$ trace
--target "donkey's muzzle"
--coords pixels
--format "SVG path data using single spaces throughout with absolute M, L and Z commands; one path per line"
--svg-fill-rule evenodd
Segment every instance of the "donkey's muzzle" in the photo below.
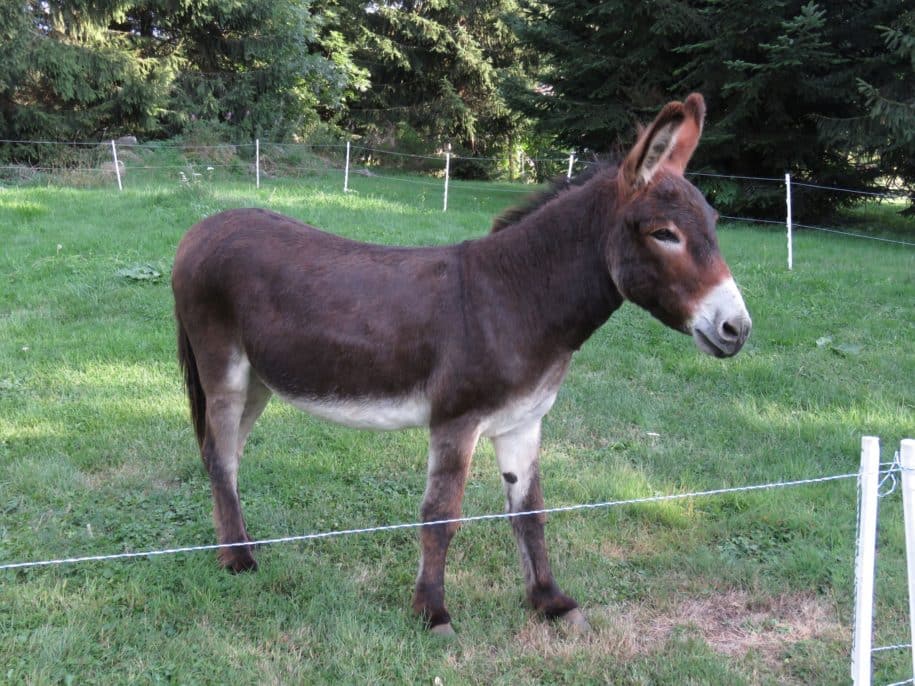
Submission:
M 724 319 L 713 327 L 706 327 L 696 326 L 693 330 L 693 337 L 698 347 L 705 352 L 720 358 L 736 355 L 742 348 L 749 335 L 752 325 L 750 317 L 737 317 L 739 318 Z
M 699 304 L 689 326 L 690 331 L 698 348 L 708 354 L 721 358 L 736 355 L 744 345 L 752 328 L 752 322 L 739 290 L 733 280 L 729 278 L 714 288 Z

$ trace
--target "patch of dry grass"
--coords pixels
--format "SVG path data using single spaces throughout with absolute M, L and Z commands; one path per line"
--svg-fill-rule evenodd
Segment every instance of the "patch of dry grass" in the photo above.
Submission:
M 741 659 L 752 651 L 771 669 L 777 670 L 787 648 L 796 642 L 813 640 L 848 641 L 848 629 L 839 622 L 835 607 L 824 598 L 810 593 L 788 593 L 777 596 L 757 596 L 742 590 L 728 590 L 659 603 L 628 601 L 591 609 L 588 614 L 594 630 L 586 637 L 566 636 L 561 629 L 535 618 L 528 621 L 517 636 L 517 645 L 524 652 L 561 660 L 583 653 L 590 653 L 595 658 L 624 662 L 654 654 L 661 654 L 676 631 L 683 629 L 698 635 L 715 653 Z

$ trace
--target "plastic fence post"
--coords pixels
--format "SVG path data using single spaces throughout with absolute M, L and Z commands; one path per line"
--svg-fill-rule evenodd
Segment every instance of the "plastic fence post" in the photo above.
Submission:
M 569 156 L 568 166 L 567 171 L 567 180 L 571 179 L 572 175 L 574 160 L 575 156 L 573 151 Z
M 448 203 L 448 193 L 450 173 L 451 146 L 449 143 L 448 148 L 446 153 L 445 164 L 444 195 L 443 212 L 447 211 Z
M 913 645 L 912 652 L 912 674 L 915 678 L 915 472 L 915 439 L 905 439 L 901 441 L 900 452 L 901 480 L 904 514 L 905 532 L 907 567 L 911 641 Z
M 117 155 L 116 144 L 112 138 L 111 142 L 111 146 L 113 158 L 114 170 L 116 175 L 119 192 L 122 191 L 122 181 L 120 173 L 119 164 Z
M 880 456 L 879 438 L 871 436 L 862 436 L 861 463 L 859 475 L 859 503 L 856 559 L 855 564 L 855 606 L 851 674 L 854 686 L 871 686 L 871 659 L 877 523 L 878 515 L 879 460 Z
M 256 188 L 260 189 L 260 153 L 259 138 L 255 140 L 255 156 L 256 178 Z
M 344 193 L 349 192 L 348 184 L 349 176 L 350 162 L 351 142 L 347 140 L 346 145 L 345 170 L 344 171 Z
M 792 210 L 791 183 L 790 173 L 786 173 L 785 176 L 787 213 L 786 217 L 787 235 L 787 261 L 789 270 L 793 270 L 793 251 Z

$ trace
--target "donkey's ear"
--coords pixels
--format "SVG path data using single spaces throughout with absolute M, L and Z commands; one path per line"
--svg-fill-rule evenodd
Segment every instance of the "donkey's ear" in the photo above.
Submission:
M 691 94 L 684 103 L 678 102 L 667 103 L 651 125 L 641 132 L 638 139 L 621 166 L 621 179 L 627 191 L 633 192 L 649 184 L 660 169 L 667 167 L 682 175 L 688 161 L 696 147 L 701 133 L 705 109 L 704 102 L 700 94 Z
M 676 136 L 676 142 L 667 161 L 667 165 L 681 175 L 685 172 L 686 167 L 699 142 L 702 132 L 706 109 L 703 97 L 698 92 L 689 95 L 683 105 L 686 117 Z

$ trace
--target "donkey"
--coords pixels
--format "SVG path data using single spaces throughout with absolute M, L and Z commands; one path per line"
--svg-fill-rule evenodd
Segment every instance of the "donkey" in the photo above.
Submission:
M 261 208 L 232 210 L 204 219 L 189 230 L 179 245 L 172 275 L 180 361 L 184 372 L 194 429 L 211 484 L 219 543 L 249 542 L 237 491 L 237 472 L 247 436 L 272 394 L 314 415 L 352 427 L 383 431 L 423 425 L 430 430 L 427 482 L 421 505 L 422 522 L 458 519 L 472 454 L 481 435 L 492 440 L 510 513 L 544 509 L 539 470 L 541 419 L 551 409 L 574 352 L 628 299 L 667 325 L 691 336 L 701 351 L 721 358 L 737 354 L 752 328 L 744 301 L 718 248 L 714 226 L 718 216 L 683 173 L 701 135 L 705 111 L 704 98 L 694 93 L 683 102 L 669 102 L 620 163 L 502 218 L 485 237 L 446 247 L 403 248 L 364 244 L 339 237 Z M 576 602 L 557 587 L 548 560 L 542 515 L 511 517 L 530 604 L 541 616 L 564 619 L 574 629 L 589 627 Z M 421 557 L 412 606 L 430 630 L 440 634 L 454 633 L 444 599 L 445 555 L 458 525 L 445 521 L 420 528 Z M 235 572 L 257 568 L 250 545 L 221 548 L 220 564 Z

